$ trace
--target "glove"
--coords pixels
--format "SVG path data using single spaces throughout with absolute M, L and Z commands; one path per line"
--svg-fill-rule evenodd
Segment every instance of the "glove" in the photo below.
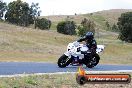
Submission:
M 76 47 L 79 46 L 79 42 L 75 41 L 74 43 L 73 41 L 73 45 Z

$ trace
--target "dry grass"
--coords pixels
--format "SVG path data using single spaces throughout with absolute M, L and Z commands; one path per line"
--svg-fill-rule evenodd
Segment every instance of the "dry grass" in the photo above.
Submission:
M 100 59 L 101 63 L 110 64 L 132 64 L 132 51 L 131 53 L 132 49 L 132 44 L 108 44 L 106 47 L 105 51 L 104 52 L 101 56 L 101 61 Z
M 100 62 L 100 63 L 105 64 L 103 63 L 108 64 L 132 64 L 132 51 L 131 53 L 132 49 L 132 44 L 130 43 L 125 43 L 117 39 L 118 37 L 118 35 L 111 32 L 107 33 L 109 32 L 106 32 L 101 35 L 99 39 L 97 38 L 98 45 L 99 44 L 104 44 L 106 46 L 104 52 L 100 54 L 101 59 Z
M 103 17 L 111 23 L 112 21 L 112 23 L 116 23 L 118 21 L 118 17 L 120 17 L 122 13 L 129 12 L 131 12 L 132 10 L 132 9 L 110 9 L 112 10 L 108 10 L 100 11 L 93 14 L 104 16 Z
M 65 51 L 66 47 L 66 45 L 70 42 L 75 40 L 76 38 L 75 36 L 71 36 L 65 35 L 60 34 L 55 31 L 45 31 L 37 30 L 29 28 L 25 28 L 12 25 L 8 24 L 0 23 L 0 61 L 53 61 L 51 62 L 57 61 L 58 57 Z
M 41 18 L 45 17 L 45 18 L 49 19 L 53 22 L 57 22 L 66 20 L 67 16 L 70 17 L 68 18 L 78 23 L 80 23 L 81 22 L 83 18 L 88 17 L 86 18 L 92 19 L 96 21 L 95 18 L 96 20 L 99 16 L 100 18 L 99 19 L 103 21 L 108 20 L 110 22 L 116 23 L 118 19 L 118 17 L 120 17 L 122 13 L 129 12 L 131 12 L 132 10 L 132 9 L 113 9 L 109 10 L 105 10 L 96 12 L 91 15 L 89 14 L 79 15 L 81 14 L 75 15 L 60 15 L 46 16 L 39 17 Z M 91 18 L 92 15 L 95 19 Z
M 88 13 L 89 14 L 85 14 L 81 15 L 83 14 L 73 15 L 59 15 L 47 16 L 43 16 L 39 18 L 44 18 L 42 17 L 49 19 L 53 22 L 53 26 L 52 24 L 51 29 L 56 29 L 56 26 L 58 22 L 63 21 L 67 19 L 67 17 L 69 17 L 68 19 L 76 22 L 78 26 L 78 24 L 80 24 L 83 19 L 86 18 L 93 20 L 97 26 L 96 27 L 100 29 L 105 29 L 105 25 L 106 21 L 108 21 L 110 25 L 116 24 L 118 20 L 118 19 L 121 15 L 123 13 L 132 11 L 132 9 L 113 9 L 109 10 L 105 10 L 97 12 L 94 12 L 92 15 Z
M 59 57 L 66 51 L 67 44 L 74 41 L 79 37 L 75 36 L 70 36 L 57 33 L 56 30 L 41 30 L 29 28 L 21 27 L 13 25 L 2 23 L 0 23 L 0 61 L 36 61 L 34 62 L 41 61 L 52 62 L 56 62 Z M 103 64 L 131 64 L 132 62 L 132 51 L 131 53 L 132 48 L 132 44 L 124 43 L 117 39 L 118 35 L 117 33 L 107 31 L 99 29 L 99 36 L 97 33 L 96 38 L 98 44 L 102 44 L 106 45 L 106 47 L 104 53 L 100 55 L 101 57 L 100 63 Z M 74 19 L 78 22 L 86 15 L 80 15 L 82 16 L 77 15 Z M 99 16 L 97 16 L 92 19 L 95 19 L 96 17 L 96 21 L 98 24 L 100 20 L 102 21 L 105 19 Z M 55 17 L 55 18 L 51 16 L 51 18 L 58 22 L 59 19 Z M 63 19 L 67 16 L 62 17 L 61 19 Z
M 56 62 L 59 57 L 65 52 L 67 44 L 70 42 L 74 41 L 78 38 L 75 36 L 70 36 L 57 33 L 55 30 L 50 31 L 46 30 L 42 31 L 43 30 L 37 30 L 29 28 L 20 27 L 8 24 L 2 23 L 0 23 L 0 61 L 41 61 L 52 62 Z M 97 38 L 96 37 L 98 44 L 105 44 L 106 46 L 106 48 L 103 54 L 100 55 L 101 57 L 100 63 L 105 64 L 103 63 L 114 64 L 131 64 L 132 62 L 132 58 L 131 60 L 132 54 L 131 52 L 132 48 L 131 44 L 123 44 L 121 41 L 117 40 L 117 36 L 119 36 L 115 33 L 102 30 L 99 30 L 99 39 Z
M 73 15 L 55 15 L 51 16 L 43 16 L 39 18 L 41 18 L 46 17 L 44 18 L 50 19 L 52 22 L 57 23 L 55 22 L 65 21 L 67 19 L 75 21 L 76 23 L 80 23 L 84 17 L 83 15 L 75 15 L 77 16 Z

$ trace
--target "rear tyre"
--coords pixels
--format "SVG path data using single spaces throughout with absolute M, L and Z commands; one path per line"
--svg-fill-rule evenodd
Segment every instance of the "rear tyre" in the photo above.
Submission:
M 61 68 L 63 68 L 69 65 L 71 61 L 70 60 L 68 57 L 68 55 L 67 57 L 64 53 L 58 60 L 58 66 Z
M 96 66 L 99 62 L 100 58 L 98 54 L 93 55 L 89 60 L 88 63 L 84 64 L 89 68 L 92 68 Z

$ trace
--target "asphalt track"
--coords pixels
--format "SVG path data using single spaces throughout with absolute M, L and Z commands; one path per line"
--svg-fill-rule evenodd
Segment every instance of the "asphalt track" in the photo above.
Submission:
M 56 65 L 58 64 L 53 63 L 49 63 L 33 62 L 0 62 L 0 75 L 10 75 L 21 74 L 25 73 L 26 74 L 43 73 L 49 73 L 64 72 L 76 72 L 78 68 L 78 66 L 69 66 L 65 68 L 60 68 Z M 110 65 L 98 64 L 97 66 L 91 69 L 90 68 L 86 68 L 84 65 L 84 69 L 88 71 L 117 71 L 121 70 L 125 72 L 126 71 L 131 71 L 132 73 L 132 65 Z

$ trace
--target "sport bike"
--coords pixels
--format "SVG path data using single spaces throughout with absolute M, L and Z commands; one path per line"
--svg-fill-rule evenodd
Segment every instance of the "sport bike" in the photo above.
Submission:
M 76 66 L 82 65 L 83 64 L 87 66 L 88 68 L 92 68 L 94 67 L 99 63 L 100 57 L 98 54 L 102 52 L 104 50 L 105 46 L 103 45 L 97 45 L 96 53 L 95 54 L 91 54 L 91 52 L 90 52 L 88 47 L 84 44 L 80 44 L 80 43 L 76 41 L 72 43 L 69 43 L 67 47 L 67 51 L 58 59 L 58 63 L 57 61 L 59 67 L 62 68 L 63 68 L 69 65 Z

